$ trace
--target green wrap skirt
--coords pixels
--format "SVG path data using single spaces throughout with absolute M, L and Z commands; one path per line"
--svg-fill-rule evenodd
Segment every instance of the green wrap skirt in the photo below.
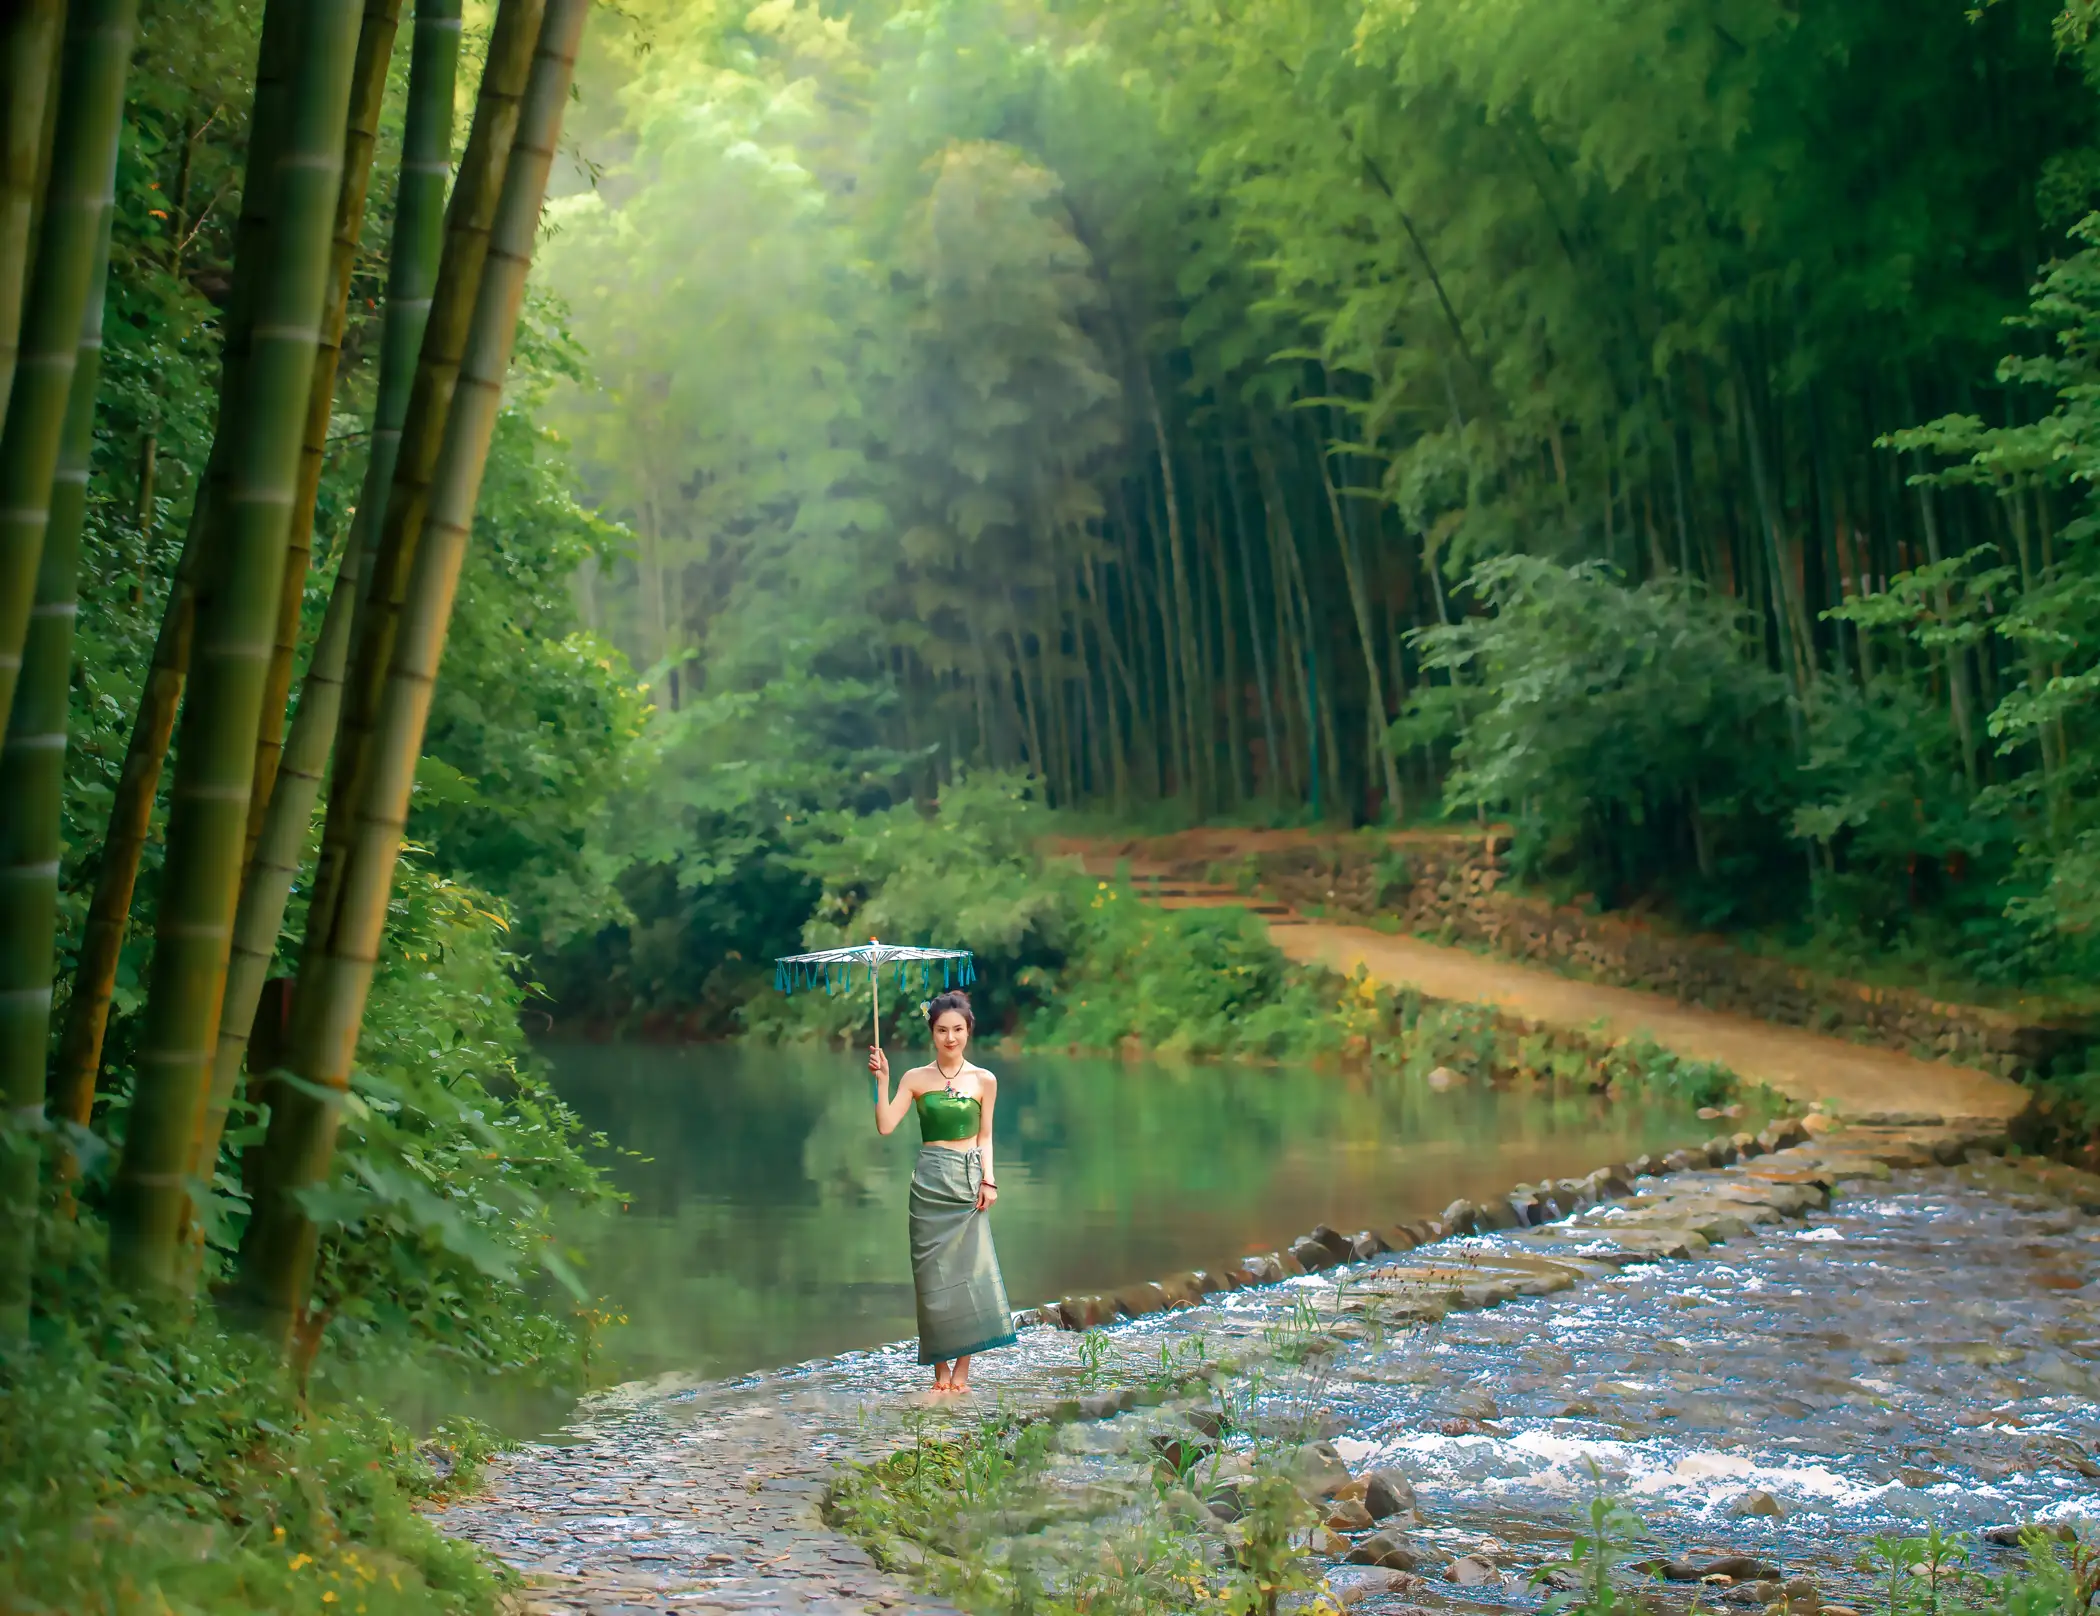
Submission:
M 922 1364 L 942 1363 L 1016 1342 L 1011 1313 L 998 1264 L 988 1217 L 975 1207 L 984 1176 L 981 1152 L 928 1144 L 918 1152 L 909 1195 L 910 1238 Z

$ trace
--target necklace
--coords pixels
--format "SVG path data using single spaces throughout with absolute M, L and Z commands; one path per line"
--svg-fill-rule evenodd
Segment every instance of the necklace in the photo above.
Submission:
M 955 1094 L 955 1082 L 962 1074 L 968 1062 L 959 1063 L 955 1072 L 951 1074 L 936 1060 L 936 1069 L 944 1078 L 944 1091 L 950 1094 Z

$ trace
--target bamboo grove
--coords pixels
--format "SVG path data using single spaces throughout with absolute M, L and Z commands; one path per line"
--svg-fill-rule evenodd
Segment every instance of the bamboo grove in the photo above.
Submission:
M 181 541 L 152 587 L 167 603 L 140 691 L 77 937 L 60 938 L 61 817 L 84 511 L 98 387 L 119 145 L 144 138 L 126 76 L 164 67 L 137 39 L 139 0 L 35 0 L 0 24 L 7 138 L 0 232 L 0 319 L 10 340 L 0 470 L 6 515 L 0 537 L 0 972 L 0 1071 L 9 1119 L 0 1246 L 0 1330 L 14 1340 L 28 1328 L 40 1214 L 67 1207 L 110 1117 L 123 1118 L 106 1192 L 108 1267 L 121 1286 L 156 1308 L 197 1293 L 226 1119 L 237 1095 L 266 1123 L 240 1165 L 250 1211 L 222 1297 L 273 1341 L 311 1353 L 318 1327 L 307 1313 L 318 1248 L 311 1194 L 325 1188 L 400 852 L 408 800 L 492 439 L 586 15 L 588 0 L 503 0 L 495 9 L 455 179 L 454 128 L 464 19 L 458 0 L 269 0 L 241 86 L 181 135 L 176 258 L 204 227 L 204 206 L 191 218 L 191 161 L 210 126 L 247 118 L 218 194 L 237 196 L 218 315 L 215 411 Z M 384 284 L 363 484 L 316 634 L 304 631 L 318 500 L 340 420 L 339 378 L 353 285 Z M 150 958 L 116 1112 L 106 1042 L 126 928 L 151 930 Z M 301 923 L 286 1028 L 258 1063 L 247 1044 L 288 917 Z M 379 127 L 390 91 L 405 110 L 385 232 L 367 228 Z M 131 914 L 144 850 L 163 844 L 151 914 Z M 156 516 L 154 432 L 137 462 L 142 527 Z M 204 19 L 152 7 L 162 49 Z M 327 780 L 318 868 L 309 865 L 309 833 Z
M 1612 904 L 1668 889 L 1699 922 L 1758 923 L 1814 912 L 1880 945 L 1933 921 L 1990 927 L 2011 901 L 2053 942 L 1976 944 L 1975 970 L 2067 970 L 2080 770 L 2091 745 L 2078 704 L 2091 644 L 2046 601 L 2085 565 L 2065 536 L 2082 498 L 2062 461 L 1962 471 L 1977 436 L 2052 420 L 2057 393 L 1998 362 L 2050 349 L 2055 319 L 2009 327 L 2091 203 L 2092 106 L 2073 13 L 2047 5 L 1496 4 L 1455 9 L 1382 0 L 1032 6 L 637 6 L 604 31 L 580 137 L 602 171 L 593 194 L 565 200 L 546 264 L 594 367 L 566 417 L 593 494 L 635 533 L 632 560 L 584 581 L 587 610 L 645 665 L 685 726 L 687 825 L 773 827 L 893 781 L 922 796 L 958 765 L 1028 768 L 1052 803 L 1103 814 L 1402 820 L 1440 811 L 1513 817 L 1536 859 Z M 1554 653 L 1568 705 L 1553 709 L 1513 668 L 1524 624 L 1560 608 L 1578 632 Z M 653 916 L 699 915 L 693 893 L 734 883 L 718 859 L 669 852 Z M 1525 703 L 1560 756 L 1528 775 L 1495 737 Z M 1634 689 L 1638 740 L 1581 695 Z

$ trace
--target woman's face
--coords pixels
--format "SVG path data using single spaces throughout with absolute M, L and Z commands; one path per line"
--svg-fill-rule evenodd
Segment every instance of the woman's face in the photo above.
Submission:
M 942 1012 L 936 1019 L 931 1030 L 937 1055 L 951 1063 L 963 1055 L 969 1040 L 969 1026 L 961 1012 L 951 1009 Z

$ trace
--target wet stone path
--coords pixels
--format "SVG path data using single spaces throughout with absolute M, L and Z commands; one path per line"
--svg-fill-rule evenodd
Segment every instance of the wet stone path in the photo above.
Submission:
M 1338 1343 L 1300 1373 L 1265 1377 L 1257 1400 L 1331 1438 L 1350 1469 L 1398 1471 L 1414 1483 L 1423 1519 L 1409 1534 L 1414 1573 L 1341 1565 L 1344 1539 L 1327 1539 L 1336 1595 L 1366 1611 L 1440 1605 L 1480 1611 L 1536 1604 L 1524 1573 L 1566 1553 L 1574 1514 L 1599 1479 L 1634 1505 L 1663 1556 L 1753 1555 L 1810 1578 L 1835 1602 L 1867 1598 L 1848 1562 L 1873 1532 L 2100 1515 L 2100 1179 L 2003 1161 L 1949 1129 L 1853 1129 L 1737 1165 L 1637 1180 L 1623 1196 L 1546 1227 L 1457 1239 L 1131 1322 L 1110 1332 L 1117 1352 L 1135 1363 L 1200 1333 L 1215 1352 L 1248 1362 L 1305 1319 Z M 879 1457 L 957 1411 L 926 1409 L 909 1345 L 729 1382 L 631 1390 L 591 1405 L 560 1443 L 526 1447 L 494 1472 L 489 1492 L 446 1511 L 441 1523 L 526 1572 L 537 1616 L 694 1611 L 945 1611 L 822 1523 L 817 1508 L 838 1463 Z M 1178 1414 L 1086 1396 L 1054 1468 L 1060 1486 L 1144 1477 L 1151 1437 Z M 1042 1327 L 978 1365 L 971 1418 L 1001 1403 L 1038 1408 L 1085 1392 L 1076 1336 Z

